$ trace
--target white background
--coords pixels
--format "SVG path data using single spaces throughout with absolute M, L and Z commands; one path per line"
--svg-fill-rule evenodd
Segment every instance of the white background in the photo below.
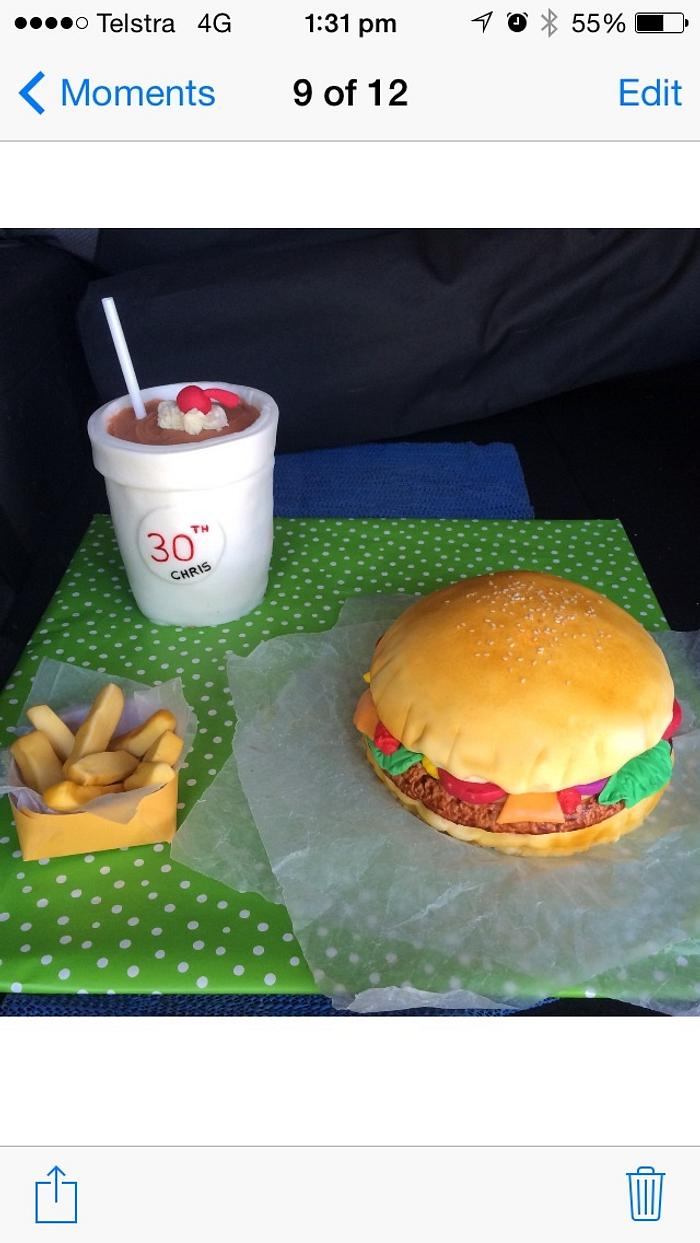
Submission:
M 12 1144 L 257 1143 L 685 1144 L 697 1141 L 698 1026 L 695 1020 L 528 1018 L 510 1019 L 5 1020 L 0 1022 L 1 1087 L 0 1142 Z M 681 226 L 696 223 L 697 148 L 691 145 L 531 145 L 347 146 L 221 145 L 70 146 L 16 145 L 3 148 L 3 216 L 8 226 L 100 226 L 362 227 Z M 177 175 L 195 161 L 211 175 L 207 194 L 180 194 Z M 237 193 L 242 181 L 256 194 Z

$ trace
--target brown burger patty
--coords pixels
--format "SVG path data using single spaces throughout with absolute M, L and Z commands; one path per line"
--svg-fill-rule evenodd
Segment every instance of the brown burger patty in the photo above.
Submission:
M 605 820 L 622 810 L 625 803 L 621 801 L 610 805 L 602 805 L 594 798 L 583 801 L 575 813 L 567 814 L 564 823 L 538 822 L 521 822 L 498 824 L 497 819 L 506 799 L 482 805 L 468 803 L 448 794 L 440 782 L 428 774 L 421 763 L 417 763 L 401 775 L 386 774 L 403 793 L 444 818 L 458 824 L 503 833 L 515 833 L 536 835 L 570 831 L 589 827 Z

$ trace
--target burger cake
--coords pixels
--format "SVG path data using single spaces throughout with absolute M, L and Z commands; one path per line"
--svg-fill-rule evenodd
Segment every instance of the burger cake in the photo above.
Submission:
M 637 621 L 601 594 L 574 582 L 539 572 L 505 571 L 464 580 L 428 595 L 407 608 L 378 640 L 354 718 L 375 774 L 405 807 L 435 828 L 461 840 L 513 854 L 539 856 L 572 854 L 615 840 L 639 826 L 657 804 L 672 777 L 672 740 L 681 716 L 665 657 L 653 639 Z

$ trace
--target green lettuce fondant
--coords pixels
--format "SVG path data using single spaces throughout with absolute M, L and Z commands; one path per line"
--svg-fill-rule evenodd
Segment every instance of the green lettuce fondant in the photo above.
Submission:
M 662 740 L 653 747 L 629 761 L 611 776 L 599 796 L 599 803 L 608 805 L 623 800 L 628 807 L 632 807 L 667 784 L 672 774 L 671 748 L 668 741 Z
M 415 764 L 421 761 L 422 757 L 420 753 L 414 753 L 401 745 L 392 755 L 386 755 L 367 737 L 367 744 L 372 755 L 378 766 L 392 775 L 401 775 Z

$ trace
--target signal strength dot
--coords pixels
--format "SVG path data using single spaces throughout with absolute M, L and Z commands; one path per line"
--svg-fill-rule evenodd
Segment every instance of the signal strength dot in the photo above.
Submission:
M 62 29 L 67 30 L 71 29 L 74 23 L 72 17 L 64 17 L 60 19 L 50 16 L 45 19 L 38 17 L 33 17 L 28 20 L 24 17 L 20 16 L 15 19 L 14 24 L 17 29 L 24 30 L 28 26 L 32 29 L 37 30 L 41 29 L 42 25 L 51 30 L 55 29 L 60 25 Z

